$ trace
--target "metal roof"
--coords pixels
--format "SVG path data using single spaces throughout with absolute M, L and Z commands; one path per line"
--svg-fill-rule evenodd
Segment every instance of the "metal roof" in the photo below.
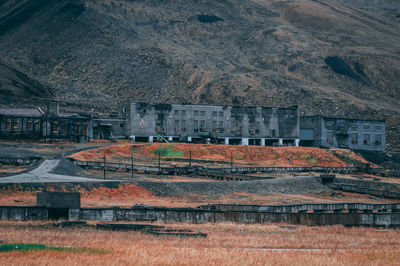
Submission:
M 38 109 L 27 109 L 9 108 L 0 108 L 0 115 L 9 116 L 24 116 L 35 117 L 39 117 L 42 115 L 39 111 Z

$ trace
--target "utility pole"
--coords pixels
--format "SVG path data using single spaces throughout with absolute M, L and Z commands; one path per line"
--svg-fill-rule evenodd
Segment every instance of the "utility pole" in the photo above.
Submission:
M 133 166 L 134 154 L 132 151 L 131 158 L 131 177 L 133 180 L 134 175 L 133 177 L 133 169 L 134 171 Z
M 103 172 L 103 178 L 105 181 L 106 177 L 106 156 L 104 151 L 104 157 Z
M 190 153 L 189 163 L 189 167 L 191 167 L 192 163 L 192 152 L 190 149 L 189 155 Z

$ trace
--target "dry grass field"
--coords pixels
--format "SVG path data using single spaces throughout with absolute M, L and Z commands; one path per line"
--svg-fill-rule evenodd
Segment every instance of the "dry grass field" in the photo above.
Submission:
M 309 167 L 313 166 L 330 167 L 342 167 L 353 166 L 353 162 L 368 163 L 363 157 L 351 151 L 342 149 L 335 149 L 329 150 L 311 147 L 284 147 L 217 145 L 178 143 L 148 143 L 146 144 L 130 144 L 110 146 L 79 152 L 70 156 L 75 159 L 83 161 L 102 161 L 105 154 L 107 161 L 131 163 L 131 154 L 134 153 L 135 159 L 135 163 L 145 164 L 150 162 L 154 165 L 153 160 L 157 160 L 159 154 L 164 158 L 169 158 L 188 159 L 191 151 L 192 159 L 202 160 L 211 163 L 221 162 L 230 163 L 232 158 L 234 164 L 243 165 L 277 166 L 286 167 L 296 166 Z M 340 154 L 342 158 L 336 156 L 332 153 Z M 342 159 L 348 158 L 347 162 Z
M 204 232 L 208 234 L 208 238 L 189 238 L 149 236 L 138 232 L 120 232 L 98 231 L 90 228 L 78 229 L 38 228 L 30 227 L 31 222 L 20 222 L 0 221 L 0 244 L 13 243 L 39 243 L 51 246 L 82 248 L 76 252 L 66 251 L 16 251 L 1 253 L 0 265 L 398 265 L 400 257 L 400 230 L 394 229 L 360 228 L 356 227 L 348 228 L 341 226 L 311 227 L 302 226 L 286 227 L 282 224 L 252 225 L 221 223 L 223 224 L 167 224 L 168 227 L 183 228 Z

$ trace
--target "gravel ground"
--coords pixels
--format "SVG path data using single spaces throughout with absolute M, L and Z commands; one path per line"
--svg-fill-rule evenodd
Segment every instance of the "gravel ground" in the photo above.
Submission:
M 294 177 L 269 180 L 251 181 L 212 182 L 154 182 L 140 181 L 136 183 L 160 196 L 178 196 L 192 194 L 216 194 L 221 195 L 236 192 L 243 192 L 259 194 L 265 194 L 282 193 L 291 194 L 312 193 L 331 192 L 332 190 L 321 184 L 313 177 L 298 176 L 300 177 Z
M 50 173 L 60 175 L 75 176 L 79 176 L 79 173 L 82 173 L 84 170 L 78 166 L 75 165 L 71 160 L 67 158 L 62 158 L 64 159 L 61 159 L 57 166 L 52 170 L 51 169 Z

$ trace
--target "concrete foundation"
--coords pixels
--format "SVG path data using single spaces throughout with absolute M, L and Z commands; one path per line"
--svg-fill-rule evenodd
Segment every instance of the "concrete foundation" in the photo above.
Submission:
M 396 227 L 400 227 L 400 213 L 360 213 L 356 212 L 348 213 L 323 213 L 321 208 L 315 213 L 305 213 L 306 209 L 300 207 L 297 213 L 276 213 L 265 211 L 260 211 L 212 210 L 185 208 L 139 207 L 130 209 L 114 208 L 92 208 L 70 209 L 68 211 L 66 219 L 73 220 L 117 221 L 146 221 L 169 222 L 183 222 L 200 223 L 211 222 L 215 223 L 220 222 L 251 223 L 272 223 L 283 222 L 292 224 L 313 225 L 329 225 L 340 224 L 350 226 L 373 226 Z M 49 218 L 50 209 L 42 207 L 25 207 L 3 206 L 0 209 L 0 215 L 1 219 L 16 220 L 44 220 Z

